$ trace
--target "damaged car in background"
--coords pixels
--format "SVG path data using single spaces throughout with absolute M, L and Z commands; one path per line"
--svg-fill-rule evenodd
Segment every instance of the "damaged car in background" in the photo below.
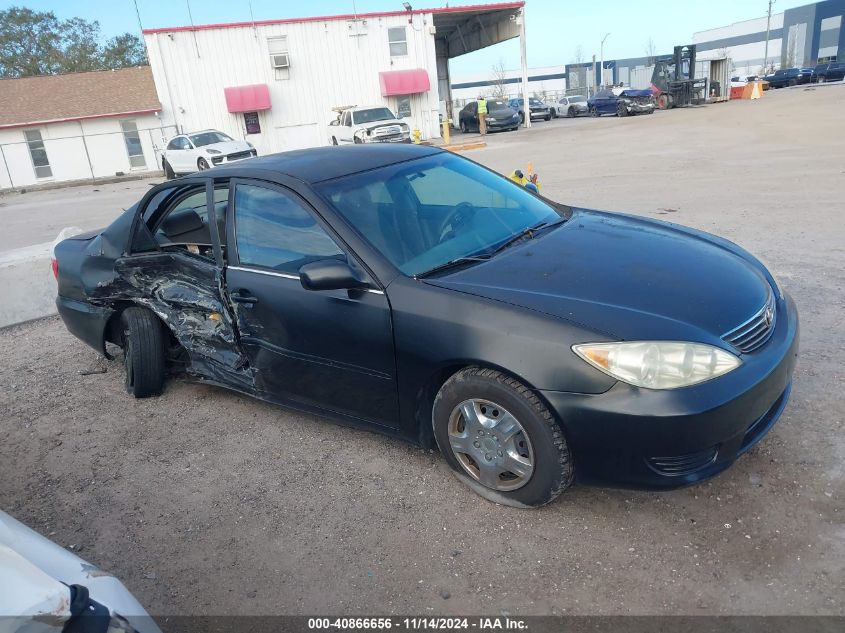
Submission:
M 589 98 L 587 104 L 588 110 L 591 116 L 596 117 L 607 114 L 613 114 L 620 117 L 641 114 L 652 114 L 656 107 L 655 101 L 651 90 L 640 90 L 616 87 L 618 88 L 600 90 Z
M 428 146 L 374 144 L 293 151 L 214 169 L 155 187 L 107 228 L 63 240 L 55 248 L 59 312 L 69 331 L 105 355 L 108 343 L 122 347 L 126 389 L 138 398 L 160 393 L 168 376 L 181 376 L 439 449 L 458 478 L 487 499 L 514 506 L 539 506 L 555 498 L 573 482 L 666 489 L 696 483 L 724 470 L 768 433 L 786 407 L 797 355 L 798 317 L 794 303 L 760 261 L 734 243 L 696 230 L 640 217 L 575 208 L 553 202 L 468 159 Z

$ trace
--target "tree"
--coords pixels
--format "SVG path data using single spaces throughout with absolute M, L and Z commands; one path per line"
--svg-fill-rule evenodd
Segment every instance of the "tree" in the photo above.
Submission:
M 96 21 L 90 22 L 81 18 L 72 18 L 60 22 L 52 12 L 37 12 L 27 8 L 13 6 L 6 10 L 0 10 L 0 77 L 16 77 L 86 71 L 134 66 L 146 63 L 143 44 L 137 36 L 127 33 L 113 38 L 103 45 L 101 41 L 100 24 Z
M 578 65 L 582 64 L 584 60 L 583 51 L 583 47 L 579 44 L 576 48 L 574 53 L 573 62 L 574 64 Z
M 649 38 L 645 45 L 644 49 L 646 54 L 647 60 L 647 66 L 651 66 L 655 64 L 656 60 L 656 47 L 652 37 Z
M 500 99 L 504 99 L 507 95 L 506 82 L 506 71 L 504 66 L 504 62 L 500 58 L 499 62 L 492 67 L 492 81 L 490 91 L 490 96 Z
M 110 69 L 138 66 L 147 64 L 146 54 L 143 42 L 136 36 L 130 33 L 125 33 L 109 40 L 104 47 L 102 58 L 104 67 Z

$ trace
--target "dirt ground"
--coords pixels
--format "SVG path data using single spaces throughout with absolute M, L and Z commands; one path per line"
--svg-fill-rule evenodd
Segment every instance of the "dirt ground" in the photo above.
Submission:
M 842 218 L 845 165 L 845 85 L 771 92 L 758 102 L 730 103 L 624 119 L 560 120 L 489 138 L 489 147 L 467 155 L 506 173 L 531 161 L 547 195 L 573 204 L 630 211 L 719 233 L 763 256 L 796 300 L 802 317 L 802 349 L 791 402 L 780 422 L 765 439 L 724 474 L 697 487 L 661 493 L 593 489 L 576 485 L 555 503 L 536 512 L 498 507 L 458 485 L 439 456 L 381 436 L 340 427 L 215 388 L 174 382 L 159 399 L 133 400 L 123 392 L 122 365 L 103 360 L 69 334 L 55 317 L 0 331 L 0 508 L 118 576 L 153 614 L 670 614 L 845 614 L 845 437 L 842 418 L 845 411 L 845 223 Z

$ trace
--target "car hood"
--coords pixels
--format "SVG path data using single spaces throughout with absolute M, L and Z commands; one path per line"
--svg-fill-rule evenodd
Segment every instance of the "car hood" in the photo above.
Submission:
M 652 96 L 652 91 L 648 89 L 625 89 L 617 96 L 622 97 L 627 97 L 631 98 L 638 97 L 648 97 Z
M 721 335 L 747 320 L 762 307 L 772 289 L 762 271 L 731 248 L 730 243 L 684 227 L 624 215 L 577 209 L 566 223 L 500 253 L 491 259 L 442 277 L 426 279 L 427 283 L 507 303 L 570 321 L 612 339 L 692 340 L 721 345 Z
M 386 119 L 384 120 L 376 121 L 368 123 L 356 124 L 355 129 L 372 130 L 376 128 L 387 126 L 400 125 L 404 122 L 402 120 L 396 119 Z
M 245 151 L 252 149 L 246 141 L 227 141 L 225 142 L 215 143 L 199 147 L 198 149 L 204 151 L 212 149 L 219 151 L 222 154 L 227 154 Z

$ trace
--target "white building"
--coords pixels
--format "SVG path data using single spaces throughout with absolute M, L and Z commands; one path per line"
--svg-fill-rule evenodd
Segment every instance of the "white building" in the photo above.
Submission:
M 155 148 L 162 137 L 174 133 L 163 126 L 157 114 L 161 109 L 149 67 L 118 70 L 0 80 L 0 190 L 41 185 L 56 182 L 83 181 L 160 170 Z
M 521 69 L 506 70 L 491 66 L 487 71 L 452 76 L 451 92 L 453 100 L 459 104 L 474 100 L 481 95 L 487 96 L 494 95 L 500 91 L 509 98 L 516 98 L 521 96 L 522 89 L 521 82 L 522 73 Z M 527 74 L 529 95 L 562 96 L 566 90 L 566 69 L 564 65 L 556 66 L 529 68 Z
M 768 58 L 766 54 L 767 28 L 767 15 L 725 26 L 698 32 L 693 35 L 693 41 L 697 46 L 698 60 L 705 60 L 724 56 L 732 59 L 735 75 L 762 74 L 767 59 L 769 69 L 814 65 L 843 59 L 842 51 L 845 47 L 845 31 L 842 27 L 845 0 L 826 0 L 772 14 L 768 29 Z
M 440 136 L 439 117 L 451 109 L 448 59 L 524 34 L 522 16 L 523 1 L 487 5 L 394 11 L 390 12 L 153 29 L 143 31 L 157 90 L 163 106 L 162 121 L 187 132 L 213 127 L 253 143 L 261 154 L 326 144 L 329 137 L 329 122 L 337 116 L 332 109 L 352 105 L 385 105 L 404 118 L 426 139 Z

